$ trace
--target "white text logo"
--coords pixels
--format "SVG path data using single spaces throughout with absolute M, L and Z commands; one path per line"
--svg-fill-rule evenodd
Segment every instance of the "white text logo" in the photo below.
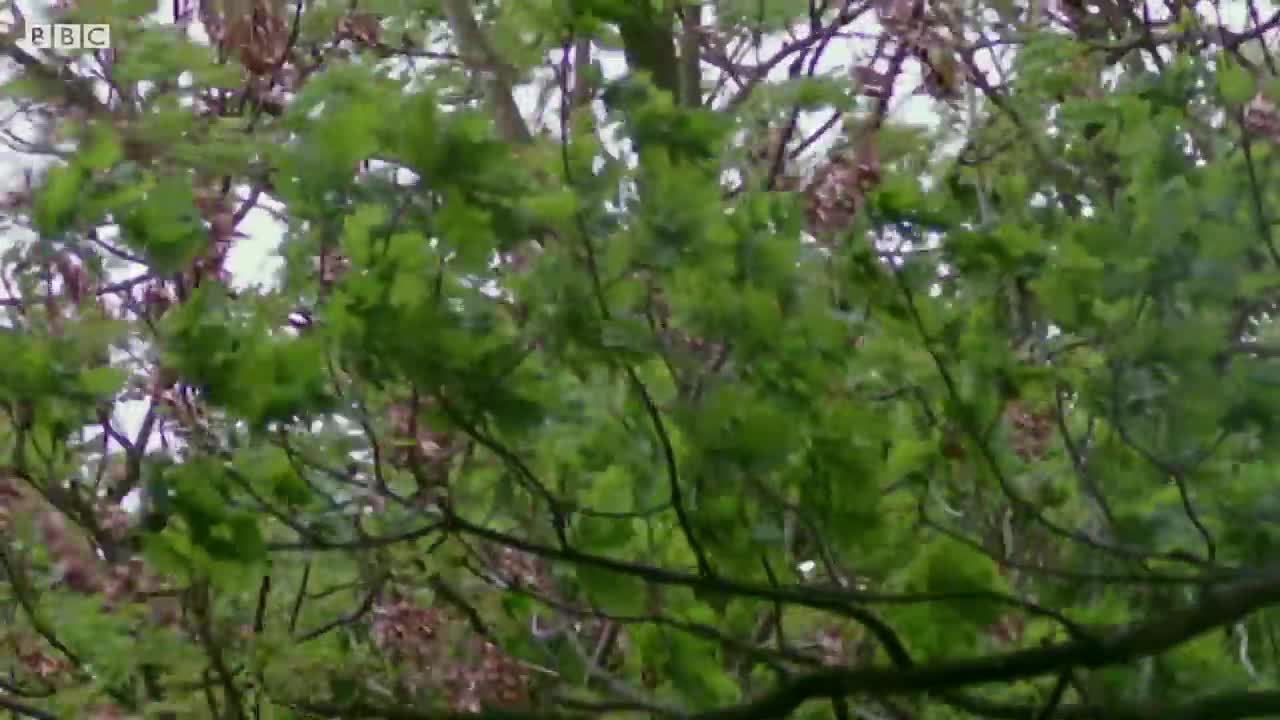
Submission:
M 25 39 L 38 49 L 66 49 L 70 50 L 87 49 L 94 50 L 110 48 L 110 26 L 106 24 L 27 24 Z

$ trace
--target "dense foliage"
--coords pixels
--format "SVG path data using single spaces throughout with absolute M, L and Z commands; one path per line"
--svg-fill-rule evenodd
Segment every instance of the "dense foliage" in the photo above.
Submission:
M 1280 717 L 1280 491 L 1280 340 L 1270 320 L 1280 297 L 1279 60 L 1280 15 L 1259 3 L 1095 0 L 358 0 L 176 0 L 158 21 L 147 2 L 81 0 L 55 11 L 68 22 L 110 20 L 115 48 L 105 52 L 39 51 L 20 42 L 21 24 L 1 33 L 7 133 L 27 179 L 0 201 L 0 311 L 0 709 L 28 718 L 413 719 L 476 713 L 505 718 L 881 719 L 885 720 Z M 250 285 L 230 276 L 227 258 L 270 237 L 282 233 L 275 281 Z M 912 124 L 896 109 L 906 100 L 931 122 Z

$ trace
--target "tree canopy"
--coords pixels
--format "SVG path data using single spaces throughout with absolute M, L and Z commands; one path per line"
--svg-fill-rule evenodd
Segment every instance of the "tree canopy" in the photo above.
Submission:
M 1280 718 L 1280 336 L 1272 321 L 1280 298 L 1279 13 L 1263 2 L 1056 0 L 176 0 L 157 15 L 149 1 L 77 0 L 50 10 L 57 22 L 110 22 L 109 51 L 39 50 L 20 41 L 30 8 L 0 33 L 10 186 L 0 198 L 0 709 L 18 718 L 289 720 L 332 718 L 558 720 L 641 717 L 675 720 L 1083 720 Z M 233 277 L 228 258 L 271 242 L 281 237 L 269 283 Z

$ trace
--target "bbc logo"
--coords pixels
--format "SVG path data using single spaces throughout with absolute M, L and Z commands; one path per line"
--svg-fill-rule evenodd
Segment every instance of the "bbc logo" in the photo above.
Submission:
M 104 24 L 27 24 L 25 39 L 38 49 L 67 49 L 71 50 L 84 49 L 92 50 L 107 49 L 111 48 L 110 25 Z

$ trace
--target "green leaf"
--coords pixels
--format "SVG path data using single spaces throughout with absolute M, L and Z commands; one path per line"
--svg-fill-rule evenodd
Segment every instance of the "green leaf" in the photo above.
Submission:
M 114 132 L 99 126 L 92 135 L 88 144 L 76 157 L 77 164 L 89 170 L 103 170 L 111 168 L 123 158 L 123 150 L 119 141 Z
M 1218 88 L 1223 100 L 1232 105 L 1240 105 L 1246 103 L 1254 97 L 1256 91 L 1254 77 L 1248 70 L 1224 55 L 1219 58 L 1219 69 L 1217 74 Z
M 582 547 L 589 547 L 598 552 L 608 552 L 626 547 L 635 536 L 635 530 L 629 520 L 585 515 L 578 520 L 575 527 L 574 538 Z
M 386 208 L 380 205 L 368 204 L 359 207 L 344 219 L 342 242 L 342 252 L 357 267 L 368 267 L 372 261 L 372 252 L 371 243 L 373 230 L 387 221 L 389 214 Z
M 556 191 L 543 193 L 522 199 L 522 204 L 526 212 L 530 214 L 534 221 L 554 225 L 564 225 L 573 220 L 574 214 L 578 208 L 578 197 L 570 190 L 566 188 Z
M 80 377 L 81 387 L 89 394 L 100 397 L 111 396 L 118 392 L 128 378 L 128 374 L 121 369 L 109 367 L 101 367 L 83 371 Z
M 437 228 L 445 243 L 457 253 L 456 261 L 464 271 L 477 271 L 485 267 L 490 260 L 496 245 L 497 239 L 493 232 L 491 215 L 466 201 L 461 194 L 452 194 L 436 217 Z
M 623 513 L 630 512 L 634 506 L 633 497 L 633 483 L 627 470 L 619 465 L 612 465 L 602 473 L 595 476 L 590 484 L 591 491 L 586 500 L 587 505 L 596 511 L 611 513 Z
M 160 270 L 172 272 L 188 266 L 208 244 L 208 234 L 195 207 L 193 194 L 189 184 L 172 178 L 155 180 L 149 183 L 144 198 L 137 205 L 122 212 L 121 225 L 124 238 L 129 246 L 141 252 Z
M 673 635 L 669 639 L 668 669 L 672 683 L 698 705 L 709 708 L 732 703 L 737 700 L 740 693 L 737 684 L 725 670 L 723 662 L 714 644 L 704 640 L 692 638 L 685 635 Z
M 647 589 L 640 580 L 601 568 L 582 566 L 575 571 L 577 580 L 594 606 L 607 613 L 618 615 L 636 615 L 645 613 L 648 594 Z
M 77 202 L 82 190 L 83 184 L 87 178 L 83 170 L 73 166 L 69 167 L 63 166 L 50 169 L 35 200 L 34 218 L 35 226 L 40 233 L 47 236 L 54 236 L 68 229 L 74 220 Z
M 274 498 L 289 505 L 304 505 L 311 497 L 308 487 L 295 470 L 284 450 L 276 447 L 254 446 L 238 452 L 233 461 L 233 466 L 254 484 L 267 487 Z

